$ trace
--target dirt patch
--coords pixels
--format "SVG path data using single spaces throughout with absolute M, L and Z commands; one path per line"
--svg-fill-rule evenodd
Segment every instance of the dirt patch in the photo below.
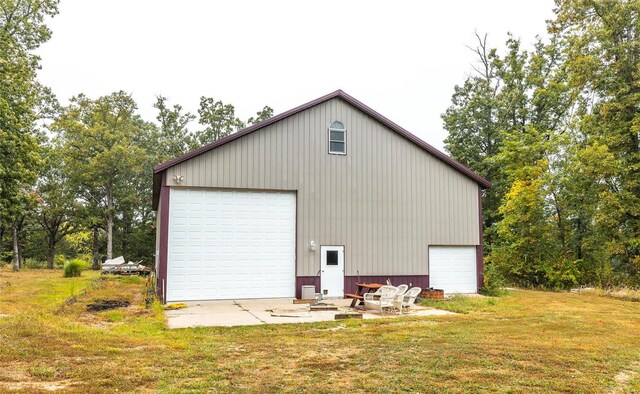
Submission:
M 35 391 L 44 391 L 53 392 L 66 389 L 72 384 L 67 381 L 53 381 L 51 382 L 0 382 L 0 389 L 8 391 L 26 391 L 30 392 Z
M 126 300 L 110 300 L 100 299 L 86 305 L 87 311 L 91 312 L 95 312 L 113 309 L 120 308 L 128 307 L 130 304 L 130 302 Z
M 28 363 L 12 363 L 4 366 L 0 372 L 0 392 L 20 391 L 27 392 L 50 392 L 62 390 L 71 386 L 72 382 L 65 380 L 39 380 L 26 371 L 30 368 Z
M 637 377 L 640 373 L 640 361 L 636 361 L 630 365 L 627 369 L 620 371 L 614 378 L 616 386 L 611 392 L 613 394 L 621 393 L 625 392 L 625 388 L 631 380 Z

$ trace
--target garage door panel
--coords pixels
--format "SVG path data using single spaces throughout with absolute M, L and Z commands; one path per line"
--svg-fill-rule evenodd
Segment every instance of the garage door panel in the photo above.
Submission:
M 206 190 L 171 189 L 170 203 L 169 248 L 167 299 L 171 301 L 268 297 L 293 297 L 295 290 L 295 194 L 288 193 Z
M 476 251 L 475 246 L 429 246 L 429 278 L 430 286 L 435 288 L 444 289 L 445 293 L 477 293 Z

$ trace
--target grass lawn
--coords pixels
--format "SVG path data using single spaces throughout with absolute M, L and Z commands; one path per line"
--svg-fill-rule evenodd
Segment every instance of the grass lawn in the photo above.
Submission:
M 144 280 L 137 278 L 100 279 L 96 272 L 85 272 L 81 278 L 62 278 L 62 271 L 28 270 L 15 273 L 0 268 L 0 393 L 10 390 L 33 392 L 57 389 L 71 392 L 315 392 L 640 392 L 640 303 L 587 294 L 517 291 L 497 299 L 461 299 L 437 303 L 438 307 L 459 311 L 458 315 L 448 316 L 225 328 L 165 330 L 162 309 L 157 305 L 147 310 L 143 304 Z M 116 310 L 88 313 L 85 305 L 99 298 L 115 298 L 130 301 L 132 306 Z M 73 295 L 77 302 L 65 303 Z

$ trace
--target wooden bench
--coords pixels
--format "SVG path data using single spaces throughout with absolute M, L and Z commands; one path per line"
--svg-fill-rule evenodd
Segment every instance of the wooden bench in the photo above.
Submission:
M 359 300 L 363 300 L 365 298 L 361 295 L 355 294 L 346 293 L 348 294 L 345 294 L 345 297 Z

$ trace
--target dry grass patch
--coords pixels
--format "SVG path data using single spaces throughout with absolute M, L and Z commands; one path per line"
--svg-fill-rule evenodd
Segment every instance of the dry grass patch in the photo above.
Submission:
M 447 305 L 465 313 L 453 316 L 367 320 L 224 328 L 220 327 L 171 330 L 165 329 L 161 305 L 144 308 L 144 282 L 136 278 L 100 278 L 96 273 L 85 272 L 81 278 L 62 278 L 60 271 L 35 270 L 16 273 L 0 271 L 0 283 L 10 282 L 0 290 L 0 313 L 9 315 L 0 320 L 0 371 L 15 371 L 14 375 L 0 374 L 0 392 L 10 388 L 27 393 L 42 388 L 33 384 L 62 382 L 64 392 L 254 392 L 399 392 L 608 392 L 634 392 L 640 384 L 634 365 L 640 361 L 640 304 L 592 295 L 526 291 L 519 291 L 493 301 L 489 298 L 455 300 Z M 97 299 L 119 299 L 131 302 L 129 307 L 100 312 L 88 312 L 85 306 Z M 75 296 L 75 303 L 64 303 L 70 296 Z
M 610 288 L 606 289 L 598 288 L 592 288 L 580 289 L 580 293 L 587 294 L 591 294 L 614 298 L 622 300 L 629 301 L 640 302 L 640 290 L 622 287 L 618 288 Z

